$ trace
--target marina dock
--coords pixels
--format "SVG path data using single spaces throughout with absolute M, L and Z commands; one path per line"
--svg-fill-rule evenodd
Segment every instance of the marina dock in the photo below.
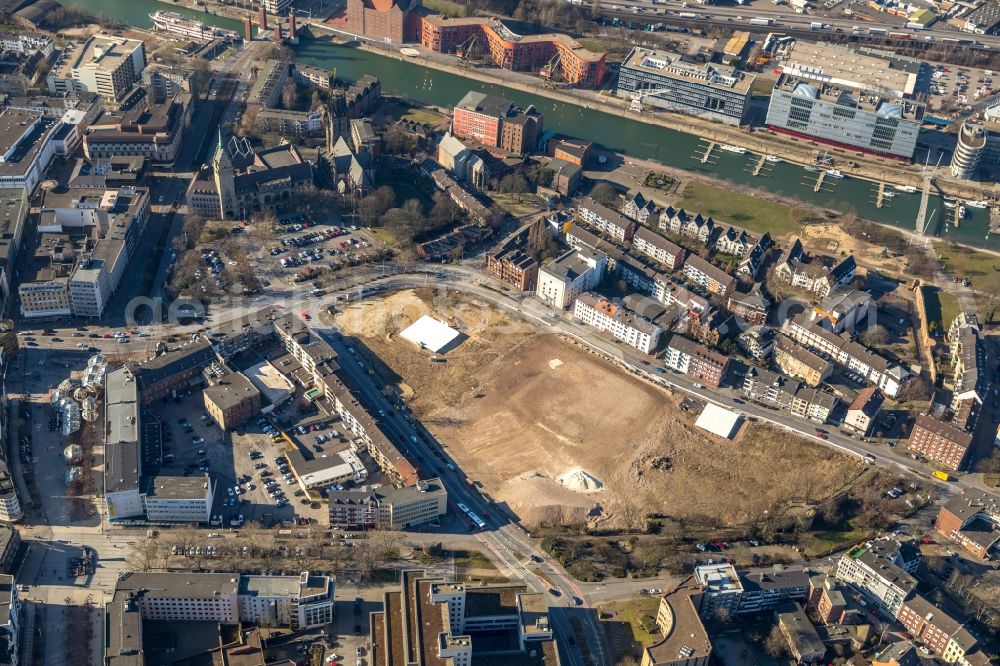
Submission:
M 878 184 L 878 190 L 875 204 L 876 208 L 880 209 L 884 206 L 885 194 L 885 182 L 883 181 Z
M 712 152 L 718 144 L 713 141 L 708 143 L 708 145 L 705 150 L 704 154 L 701 156 L 700 161 L 703 164 L 707 163 L 711 156 Z
M 752 171 L 752 175 L 756 177 L 760 174 L 767 160 L 767 156 L 765 154 L 761 154 L 758 159 Z
M 820 171 L 817 175 L 816 181 L 813 187 L 813 192 L 819 192 L 822 188 L 826 175 L 826 171 Z

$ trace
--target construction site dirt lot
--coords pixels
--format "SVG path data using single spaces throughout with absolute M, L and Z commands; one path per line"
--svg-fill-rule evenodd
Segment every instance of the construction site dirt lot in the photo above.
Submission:
M 858 463 L 829 449 L 760 424 L 747 423 L 731 442 L 694 427 L 694 414 L 681 409 L 682 398 L 632 375 L 560 336 L 539 331 L 475 300 L 464 302 L 435 293 L 406 291 L 350 306 L 335 319 L 342 332 L 364 344 L 379 360 L 375 365 L 388 381 L 396 382 L 415 415 L 444 446 L 471 481 L 478 481 L 496 502 L 504 502 L 526 522 L 581 522 L 587 518 L 623 523 L 653 512 L 716 525 L 735 525 L 796 510 L 805 504 L 826 499 L 848 486 L 862 469 Z M 425 313 L 445 321 L 469 337 L 445 356 L 446 362 L 431 362 L 430 354 L 398 336 L 399 332 Z

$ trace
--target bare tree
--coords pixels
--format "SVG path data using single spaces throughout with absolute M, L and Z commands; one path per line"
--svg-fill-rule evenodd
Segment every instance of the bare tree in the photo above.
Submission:
M 157 567 L 157 561 L 161 558 L 162 548 L 160 542 L 154 538 L 146 536 L 138 539 L 130 549 L 126 557 L 126 561 L 132 569 L 142 572 L 147 572 Z
M 781 631 L 779 626 L 775 625 L 765 640 L 763 646 L 765 651 L 771 656 L 777 659 L 783 657 L 787 652 L 787 645 L 784 636 Z

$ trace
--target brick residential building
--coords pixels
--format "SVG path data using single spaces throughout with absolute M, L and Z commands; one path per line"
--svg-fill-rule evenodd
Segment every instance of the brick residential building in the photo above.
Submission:
M 979 641 L 960 622 L 932 604 L 922 595 L 917 594 L 903 603 L 897 619 L 914 639 L 921 641 L 945 662 L 951 664 L 960 663 L 965 655 L 974 651 Z
M 917 418 L 907 443 L 908 448 L 912 451 L 920 454 L 952 470 L 961 469 L 966 462 L 972 442 L 972 434 L 950 424 L 921 413 Z
M 766 323 L 771 304 L 770 300 L 765 293 L 762 284 L 758 282 L 754 284 L 748 293 L 734 291 L 728 298 L 726 307 L 732 313 L 742 318 L 751 325 L 761 325 Z
M 472 139 L 489 147 L 499 147 L 511 153 L 522 154 L 534 150 L 543 130 L 543 116 L 530 106 L 524 111 L 518 110 L 510 100 L 473 91 L 466 94 L 453 110 L 453 134 L 460 139 Z
M 525 252 L 531 225 L 526 225 L 505 239 L 499 244 L 490 250 L 487 256 L 487 271 L 489 275 L 507 284 L 511 285 L 520 291 L 532 291 L 535 287 L 539 266 L 537 261 Z
M 976 490 L 969 490 L 940 507 L 936 521 L 935 528 L 939 533 L 956 542 L 975 556 L 984 559 L 998 548 L 1000 541 L 1000 496 Z
M 729 358 L 679 335 L 674 335 L 668 345 L 664 360 L 666 366 L 700 381 L 714 388 L 718 388 L 728 367 Z

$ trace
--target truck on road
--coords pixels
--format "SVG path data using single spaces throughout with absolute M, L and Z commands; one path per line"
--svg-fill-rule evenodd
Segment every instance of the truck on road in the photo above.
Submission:
M 936 470 L 931 473 L 933 477 L 943 481 L 950 481 L 950 476 L 947 472 Z

